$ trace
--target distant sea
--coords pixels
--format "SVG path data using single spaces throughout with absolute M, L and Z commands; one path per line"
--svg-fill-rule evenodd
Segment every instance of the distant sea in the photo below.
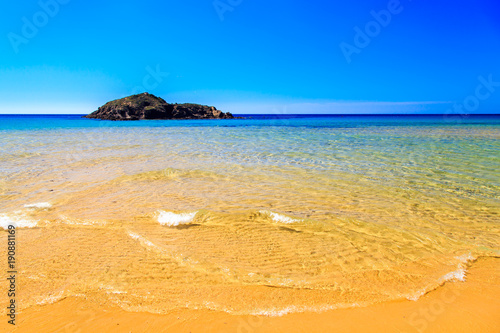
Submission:
M 117 305 L 128 311 L 164 313 L 176 308 L 208 309 L 238 314 L 282 315 L 288 313 L 361 306 L 398 299 L 416 299 L 446 283 L 467 283 L 467 270 L 479 258 L 500 256 L 500 115 L 237 115 L 247 119 L 221 120 L 175 120 L 107 121 L 85 119 L 78 115 L 0 115 L 0 233 L 11 223 L 18 227 L 20 277 L 19 309 L 55 302 L 66 297 L 84 297 L 102 304 Z M 7 297 L 0 298 L 0 306 L 5 313 Z
M 343 127 L 388 126 L 396 125 L 407 126 L 420 126 L 424 125 L 439 126 L 464 124 L 477 125 L 494 125 L 500 123 L 500 115 L 461 115 L 457 114 L 435 115 L 350 115 L 304 114 L 291 115 L 283 114 L 235 114 L 236 117 L 242 117 L 246 119 L 220 120 L 158 120 L 126 121 L 114 122 L 81 118 L 85 115 L 0 115 L 0 130 L 15 129 L 41 129 L 87 127 L 182 127 L 215 126 L 240 127 L 255 126 L 330 127 L 334 128 Z

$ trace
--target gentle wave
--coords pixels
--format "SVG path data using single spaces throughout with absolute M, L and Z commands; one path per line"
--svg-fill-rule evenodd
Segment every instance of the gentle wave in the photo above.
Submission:
M 157 219 L 160 224 L 170 226 L 170 227 L 177 226 L 185 224 L 189 224 L 192 223 L 197 213 L 198 212 L 184 213 L 179 213 L 179 214 L 171 212 L 161 211 L 161 209 L 158 213 L 158 215 Z
M 440 278 L 439 282 L 444 283 L 450 281 L 456 281 L 465 282 L 466 278 L 467 269 L 467 265 L 471 262 L 476 261 L 474 260 L 478 259 L 470 254 L 466 254 L 468 255 L 463 255 L 455 258 L 459 260 L 459 263 L 456 270 L 447 274 Z
M 41 203 L 37 203 L 24 205 L 25 208 L 34 209 L 48 209 L 52 207 L 52 204 L 51 204 L 47 202 L 39 202 Z
M 350 304 L 342 304 L 332 305 L 314 306 L 316 307 L 308 306 L 290 306 L 283 308 L 277 308 L 256 310 L 249 313 L 250 315 L 255 316 L 280 317 L 290 314 L 295 313 L 306 313 L 304 312 L 320 313 L 333 310 L 355 308 L 365 307 L 369 304 L 361 303 L 354 303 Z M 232 312 L 226 311 L 230 313 Z
M 24 205 L 25 210 L 19 210 L 9 213 L 4 213 L 0 214 L 0 227 L 7 230 L 10 224 L 18 228 L 32 228 L 38 226 L 39 220 L 31 218 L 29 215 L 29 212 L 34 210 L 41 209 L 48 209 L 52 207 L 52 204 L 45 202 L 41 202 L 37 203 L 29 204 Z
M 108 294 L 127 294 L 127 291 L 118 290 L 115 288 L 111 286 L 107 285 L 101 285 L 99 288 L 99 290 L 106 290 L 104 291 Z
M 135 233 L 131 232 L 128 232 L 129 236 L 135 240 L 139 241 L 140 243 L 145 245 L 155 250 L 160 250 L 157 246 L 148 240 L 141 236 Z
M 6 213 L 0 214 L 0 225 L 3 229 L 7 230 L 10 225 L 16 226 L 14 227 L 18 228 L 32 228 L 37 226 L 38 220 L 31 219 L 27 217 L 25 213 L 21 211 L 16 211 L 9 214 Z
M 442 284 L 449 281 L 456 281 L 465 282 L 466 278 L 467 269 L 467 265 L 471 262 L 476 261 L 474 260 L 478 259 L 470 254 L 460 256 L 455 258 L 459 260 L 459 262 L 456 270 L 452 272 L 446 274 L 439 279 L 439 282 Z
M 284 215 L 269 211 L 266 211 L 264 210 L 259 212 L 262 214 L 269 215 L 274 222 L 279 223 L 289 224 L 302 222 L 304 220 L 299 219 L 295 219 Z
M 443 285 L 447 282 L 466 282 L 467 266 L 468 264 L 478 259 L 470 254 L 466 254 L 458 257 L 455 257 L 459 262 L 456 270 L 448 273 L 444 275 L 438 279 L 437 284 L 434 288 L 430 288 L 424 289 L 412 295 L 405 297 L 409 300 L 414 301 L 418 300 L 423 296 L 429 292 L 436 289 L 438 287 Z
M 35 302 L 37 305 L 41 305 L 52 304 L 57 302 L 61 300 L 65 297 L 64 291 L 60 291 L 59 293 L 50 295 L 43 297 L 42 296 L 38 297 L 35 298 Z

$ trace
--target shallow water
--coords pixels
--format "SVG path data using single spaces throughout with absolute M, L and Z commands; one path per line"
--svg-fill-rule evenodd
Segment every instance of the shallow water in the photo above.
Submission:
M 232 313 L 280 315 L 288 312 L 313 311 L 364 305 L 401 298 L 415 299 L 448 281 L 465 282 L 467 268 L 478 256 L 499 256 L 500 188 L 500 117 L 481 116 L 453 119 L 438 116 L 416 117 L 260 117 L 238 120 L 107 122 L 71 117 L 0 117 L 0 228 L 12 223 L 18 223 L 19 301 L 21 308 L 56 301 L 68 296 L 91 297 L 129 310 L 162 313 L 179 307 L 216 309 Z

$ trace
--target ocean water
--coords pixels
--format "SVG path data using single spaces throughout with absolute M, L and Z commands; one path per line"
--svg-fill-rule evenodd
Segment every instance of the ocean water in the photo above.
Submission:
M 500 116 L 325 116 L 247 115 L 248 119 L 222 120 L 181 120 L 118 122 L 83 119 L 79 116 L 0 116 L 0 235 L 6 242 L 6 225 L 18 225 L 19 304 L 21 308 L 54 302 L 66 297 L 83 297 L 104 304 L 118 305 L 126 310 L 164 313 L 176 308 L 209 309 L 240 314 L 282 315 L 290 312 L 313 311 L 360 306 L 397 299 L 416 299 L 445 283 L 467 283 L 467 269 L 480 256 L 500 256 Z

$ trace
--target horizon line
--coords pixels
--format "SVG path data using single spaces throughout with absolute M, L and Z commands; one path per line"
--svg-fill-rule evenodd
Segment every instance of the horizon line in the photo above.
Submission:
M 453 113 L 344 113 L 292 113 L 289 114 L 285 113 L 230 113 L 234 115 L 259 116 L 270 116 L 268 115 L 277 116 L 460 116 L 464 117 L 473 116 L 489 116 L 493 115 L 500 116 L 500 113 L 471 113 L 467 114 Z M 0 113 L 0 116 L 85 116 L 89 114 L 79 114 L 71 113 L 73 114 L 53 113 L 28 113 L 18 114 Z M 142 120 L 179 120 L 177 119 L 139 119 Z M 202 118 L 197 120 L 203 120 Z

